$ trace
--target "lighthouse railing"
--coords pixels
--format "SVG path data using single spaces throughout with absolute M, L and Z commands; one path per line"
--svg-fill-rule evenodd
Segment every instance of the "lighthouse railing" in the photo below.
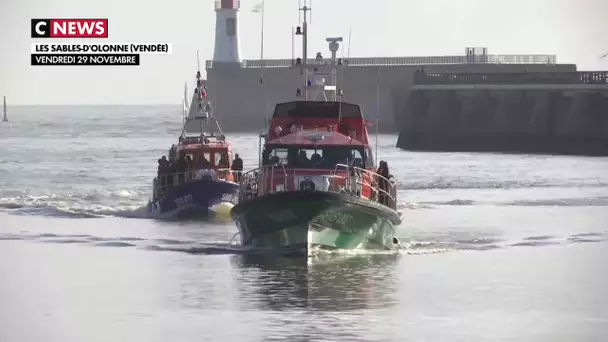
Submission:
M 231 3 L 231 8 L 237 9 L 240 8 L 240 0 L 216 0 L 215 3 L 215 9 L 217 10 L 222 9 L 227 7 L 223 6 L 221 5 L 226 2 Z

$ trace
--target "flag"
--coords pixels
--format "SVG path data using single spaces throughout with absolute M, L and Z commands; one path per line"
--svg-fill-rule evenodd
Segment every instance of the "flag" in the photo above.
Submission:
M 257 13 L 258 13 L 262 12 L 264 8 L 264 4 L 262 0 L 261 2 L 257 3 L 252 9 L 252 12 Z
M 202 87 L 202 88 L 200 92 L 201 96 L 201 98 L 203 98 L 207 96 L 207 89 L 205 84 L 203 82 Z

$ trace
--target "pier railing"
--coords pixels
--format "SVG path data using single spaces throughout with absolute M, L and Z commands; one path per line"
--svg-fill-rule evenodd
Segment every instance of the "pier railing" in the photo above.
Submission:
M 414 84 L 419 85 L 450 85 L 473 84 L 520 84 L 524 85 L 533 84 L 608 84 L 608 71 L 583 71 L 581 72 L 532 72 L 510 73 L 435 73 L 415 72 L 414 77 Z
M 399 57 L 355 57 L 340 59 L 344 65 L 353 66 L 386 66 L 431 65 L 479 64 L 556 64 L 557 57 L 554 55 L 474 55 L 470 56 L 460 55 L 458 56 L 421 56 Z M 283 68 L 296 66 L 297 59 L 268 59 L 264 60 L 243 60 L 239 63 L 233 63 L 206 61 L 206 68 L 209 69 L 214 67 L 229 66 L 237 66 L 241 68 Z M 313 65 L 326 65 L 331 64 L 331 59 L 308 59 L 306 64 Z
M 295 184 L 298 177 L 315 183 L 311 180 L 316 177 L 323 177 L 325 185 L 320 189 L 313 185 L 315 191 L 322 191 L 340 193 L 376 202 L 396 210 L 397 196 L 396 183 L 374 172 L 360 168 L 342 164 L 338 164 L 329 174 L 302 174 L 296 169 L 287 168 L 283 165 L 272 165 L 260 167 L 246 172 L 242 174 L 240 182 L 239 201 L 267 194 L 285 191 L 311 191 L 310 187 Z

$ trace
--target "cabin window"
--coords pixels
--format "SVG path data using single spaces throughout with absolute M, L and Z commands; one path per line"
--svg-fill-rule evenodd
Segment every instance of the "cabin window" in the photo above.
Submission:
M 229 161 L 228 156 L 226 152 L 215 152 L 215 156 L 214 154 L 215 160 L 215 164 L 217 168 L 229 168 Z
M 363 148 L 344 146 L 311 146 L 307 147 L 295 146 L 286 148 L 282 146 L 274 148 L 269 146 L 263 155 L 263 165 L 281 164 L 289 167 L 300 168 L 323 169 L 333 169 L 338 164 L 354 165 L 362 168 L 366 166 L 366 162 L 363 157 L 364 153 Z M 278 159 L 274 156 L 282 155 Z
M 354 104 L 342 102 L 332 102 L 318 101 L 314 102 L 300 101 L 295 101 L 293 102 L 281 103 L 276 105 L 273 115 L 273 118 L 304 118 L 346 118 L 363 119 L 360 106 Z
M 189 158 L 194 161 L 195 160 L 195 156 L 193 154 L 189 153 L 180 153 L 179 156 L 179 158 L 183 158 L 187 159 Z
M 195 166 L 196 164 L 198 168 L 204 169 L 211 168 L 212 166 L 211 161 L 211 157 L 210 153 L 206 152 L 202 152 L 204 153 L 199 153 L 195 162 Z
M 185 154 L 184 158 L 186 159 L 187 164 L 187 168 L 189 169 L 193 167 L 195 160 L 195 156 L 192 154 Z
M 284 148 L 267 148 L 263 153 L 263 165 L 271 165 L 275 164 L 286 165 L 288 156 L 288 150 Z

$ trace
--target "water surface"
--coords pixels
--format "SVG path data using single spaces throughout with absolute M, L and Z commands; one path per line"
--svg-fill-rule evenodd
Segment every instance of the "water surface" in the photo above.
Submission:
M 0 342 L 43 341 L 434 341 L 604 341 L 608 331 L 608 243 L 608 158 L 457 153 L 411 153 L 394 148 L 397 136 L 379 136 L 379 157 L 387 161 L 399 184 L 399 207 L 406 217 L 397 234 L 407 247 L 396 255 L 327 256 L 307 265 L 289 260 L 248 255 L 229 243 L 237 229 L 231 222 L 171 223 L 146 219 L 143 208 L 149 198 L 157 160 L 176 141 L 181 122 L 178 108 L 160 107 L 11 107 L 11 123 L 0 123 L 0 302 Z M 257 165 L 256 134 L 226 134 L 249 168 Z

